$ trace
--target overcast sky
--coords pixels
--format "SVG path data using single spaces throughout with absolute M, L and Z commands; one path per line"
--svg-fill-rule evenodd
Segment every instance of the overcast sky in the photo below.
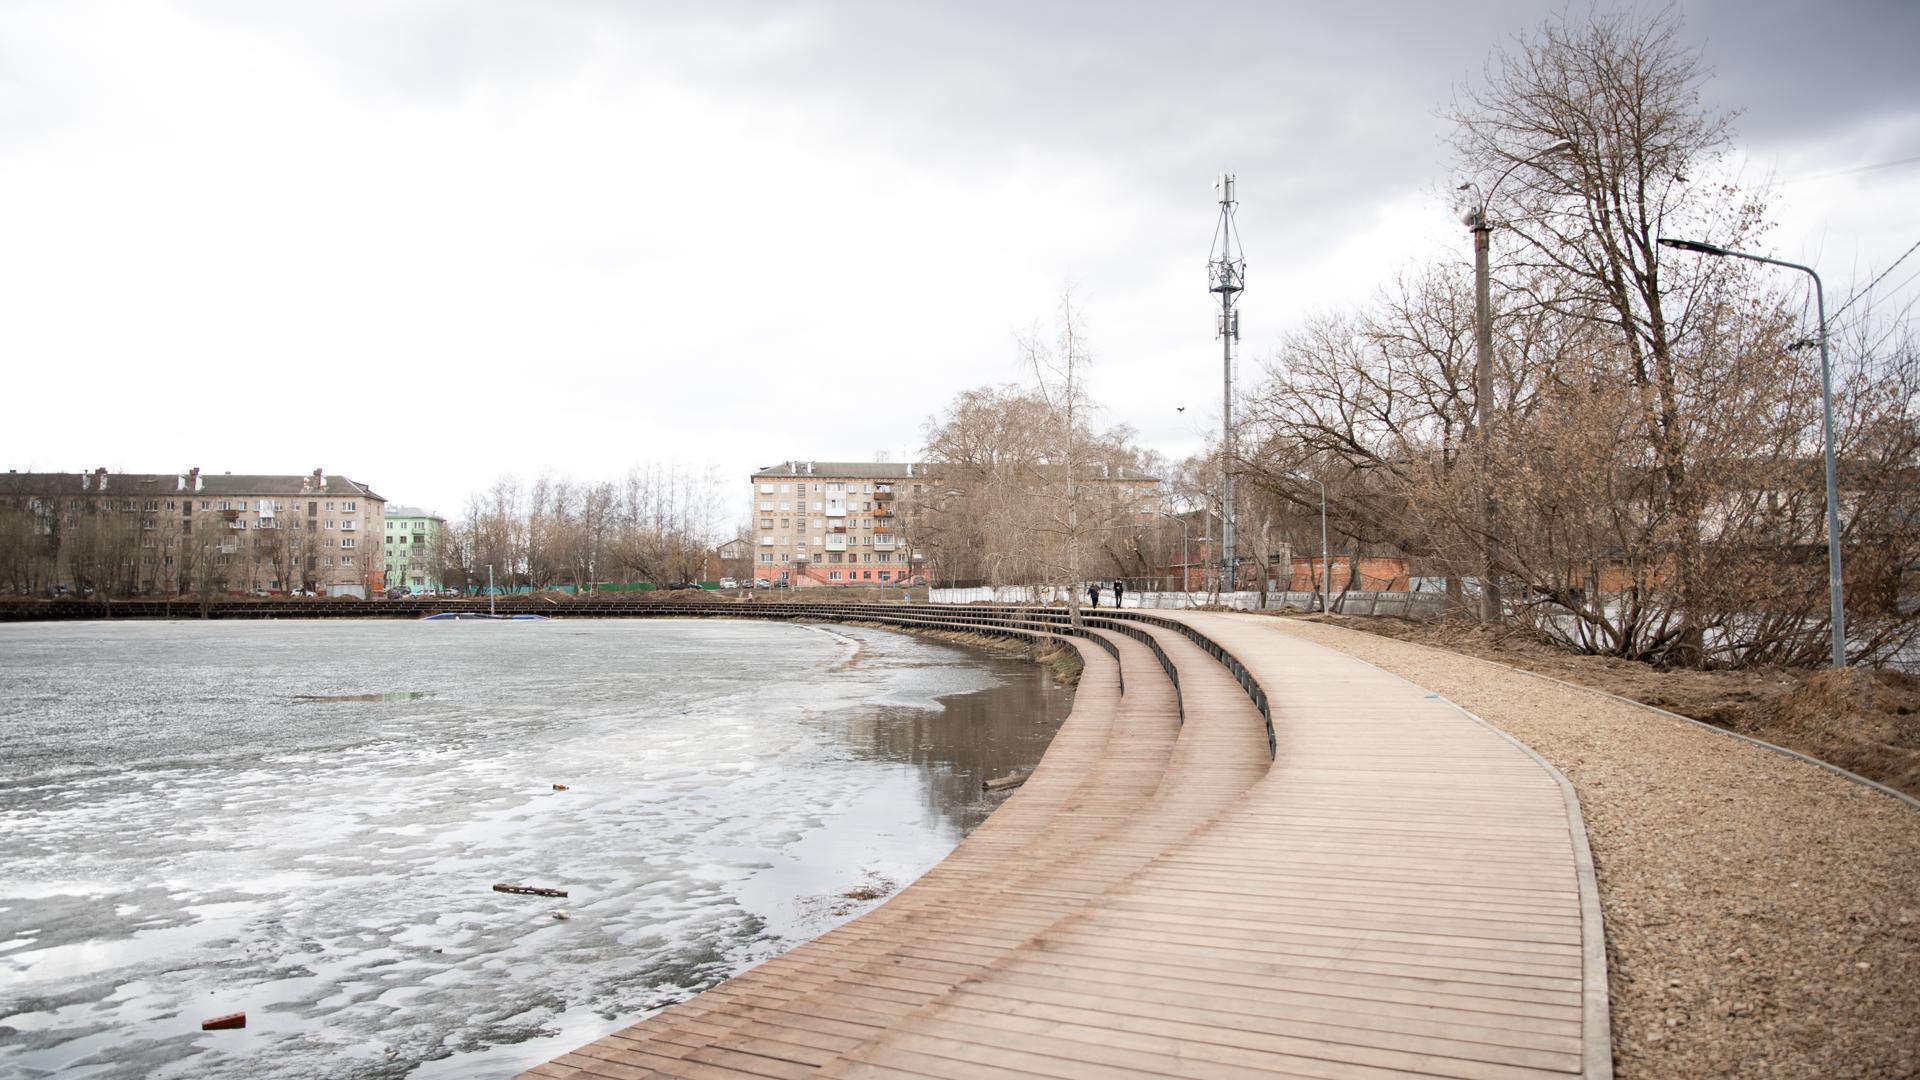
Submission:
M 839 460 L 915 454 L 926 421 L 963 388 L 1022 379 L 1014 336 L 1048 317 L 1065 282 L 1075 285 L 1097 356 L 1091 383 L 1107 423 L 1126 423 L 1170 457 L 1193 452 L 1219 419 L 1220 369 L 1205 271 L 1219 171 L 1236 171 L 1249 283 L 1242 303 L 1247 375 L 1303 315 L 1360 301 L 1402 266 L 1444 254 L 1467 268 L 1469 237 L 1452 214 L 1444 105 L 1502 43 L 1550 10 L 1535 3 L 893 3 L 810 5 L 215 0 L 174 3 L 5 0 L 0 16 L 0 451 L 8 469 L 305 473 L 318 466 L 451 516 L 500 473 L 613 479 L 636 462 L 678 460 L 744 486 L 748 470 L 794 456 Z M 1840 296 L 1920 240 L 1920 3 L 1683 2 L 1687 36 L 1705 48 L 1710 104 L 1742 110 L 1734 131 L 1746 176 L 1777 183 L 1772 255 L 1815 262 Z M 1881 286 L 1883 297 L 1912 299 L 1918 254 Z

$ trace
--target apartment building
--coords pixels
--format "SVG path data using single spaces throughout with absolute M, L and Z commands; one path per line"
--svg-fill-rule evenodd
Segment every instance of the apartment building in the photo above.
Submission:
M 995 488 L 996 480 L 934 463 L 789 461 L 757 470 L 751 475 L 755 577 L 798 587 L 844 584 L 880 585 L 934 578 L 944 581 L 985 576 L 979 565 L 985 559 L 1022 580 L 1039 580 L 1058 553 L 1046 549 L 1047 499 L 1028 490 L 1016 498 Z M 1081 477 L 1080 520 L 1087 536 L 1123 536 L 1157 521 L 1157 479 L 1134 469 L 1089 462 Z M 1088 552 L 1087 577 L 1113 577 L 1127 568 L 1101 561 Z M 1051 472 L 1044 467 L 1028 481 L 1043 488 Z
M 384 586 L 380 546 L 385 500 L 363 484 L 316 469 L 309 475 L 210 474 L 194 468 L 178 474 L 114 474 L 103 468 L 87 473 L 7 473 L 0 477 L 0 585 L 21 593 L 102 592 L 118 595 L 176 594 L 204 589 L 216 592 L 312 592 L 366 597 Z
M 418 508 L 389 504 L 385 509 L 383 556 L 384 578 L 388 588 L 404 588 L 411 592 L 438 592 L 441 588 L 440 557 L 446 522 L 444 518 Z
M 915 553 L 904 532 L 900 506 L 909 496 L 925 494 L 926 466 L 915 463 L 861 462 L 822 462 L 793 460 L 758 470 L 751 475 L 755 578 L 798 587 L 845 584 L 880 585 L 912 580 L 917 572 Z

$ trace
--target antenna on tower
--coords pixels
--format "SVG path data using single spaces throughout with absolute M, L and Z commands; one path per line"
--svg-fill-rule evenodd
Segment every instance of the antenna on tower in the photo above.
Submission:
M 1223 484 L 1222 521 L 1222 591 L 1234 591 L 1237 586 L 1235 532 L 1237 521 L 1233 464 L 1235 449 L 1232 415 L 1233 409 L 1234 347 L 1240 338 L 1237 298 L 1244 288 L 1245 264 L 1234 219 L 1236 204 L 1234 174 L 1223 173 L 1214 186 L 1219 195 L 1220 215 L 1215 230 L 1209 264 L 1209 290 L 1219 296 L 1220 308 L 1215 335 L 1221 340 L 1223 352 L 1223 429 L 1222 452 Z

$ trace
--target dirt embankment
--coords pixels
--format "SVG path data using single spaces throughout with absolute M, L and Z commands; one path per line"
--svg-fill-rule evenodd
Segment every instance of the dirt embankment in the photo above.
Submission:
M 1920 678 L 1895 672 L 1853 669 L 1722 671 L 1665 670 L 1635 661 L 1573 653 L 1525 629 L 1489 627 L 1456 620 L 1413 621 L 1388 617 L 1311 616 L 1302 618 L 1457 651 L 1598 689 L 1782 746 L 1831 763 L 1912 795 L 1920 796 Z

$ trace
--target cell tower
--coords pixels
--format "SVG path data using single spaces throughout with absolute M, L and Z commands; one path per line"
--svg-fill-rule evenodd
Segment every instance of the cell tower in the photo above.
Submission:
M 1220 216 L 1213 240 L 1209 266 L 1210 291 L 1218 295 L 1220 304 L 1217 331 L 1223 350 L 1223 429 L 1222 452 L 1223 477 L 1222 532 L 1222 591 L 1232 591 L 1237 587 L 1235 534 L 1237 513 L 1233 464 L 1235 449 L 1233 422 L 1233 395 L 1234 349 L 1240 335 L 1237 300 L 1244 287 L 1245 262 L 1234 222 L 1236 203 L 1234 192 L 1235 179 L 1232 174 L 1222 174 L 1215 187 L 1220 193 Z

